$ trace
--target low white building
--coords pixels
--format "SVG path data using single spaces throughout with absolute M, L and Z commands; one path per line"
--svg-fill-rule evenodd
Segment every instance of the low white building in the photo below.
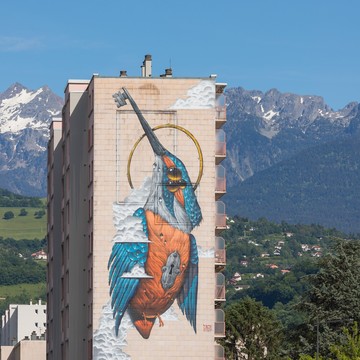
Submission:
M 40 299 L 39 302 L 35 304 L 31 302 L 28 304 L 10 304 L 8 309 L 2 317 L 1 340 L 1 346 L 13 346 L 22 340 L 41 340 L 45 339 L 46 327 L 46 304 L 42 304 Z

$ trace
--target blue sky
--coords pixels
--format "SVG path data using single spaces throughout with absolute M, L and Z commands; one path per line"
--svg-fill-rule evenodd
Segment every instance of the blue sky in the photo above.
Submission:
M 174 76 L 208 76 L 216 72 L 219 82 L 227 82 L 229 87 L 241 87 L 266 91 L 272 88 L 304 95 L 321 95 L 333 109 L 341 108 L 351 101 L 360 101 L 360 24 L 359 20 L 360 0 L 334 0 L 185 0 L 181 1 L 139 0 L 52 0 L 20 0 L 3 2 L 1 6 L 0 39 L 0 93 L 16 81 L 31 89 L 35 89 L 46 84 L 61 97 L 68 79 L 88 79 L 94 73 L 116 77 L 121 69 L 127 70 L 129 76 L 139 76 L 144 54 L 153 54 L 153 76 L 159 76 L 171 64 Z

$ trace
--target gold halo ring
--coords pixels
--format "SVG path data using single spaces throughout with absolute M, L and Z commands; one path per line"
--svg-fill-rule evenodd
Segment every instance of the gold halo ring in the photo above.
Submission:
M 196 146 L 199 158 L 199 171 L 197 179 L 193 187 L 195 191 L 200 182 L 203 174 L 203 156 L 202 151 L 199 144 L 197 140 L 191 132 L 184 128 L 178 125 L 168 123 L 166 124 L 159 125 L 151 129 L 154 131 L 165 128 L 171 128 L 176 129 L 182 132 L 188 136 Z M 127 165 L 127 174 L 128 182 L 131 188 L 134 189 L 132 182 L 131 175 L 130 171 L 132 158 L 135 151 L 141 140 L 146 136 L 145 132 L 135 143 L 129 155 Z

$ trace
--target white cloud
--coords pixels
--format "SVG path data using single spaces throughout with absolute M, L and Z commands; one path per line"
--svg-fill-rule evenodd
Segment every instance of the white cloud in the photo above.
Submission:
M 39 39 L 33 38 L 24 38 L 18 37 L 4 36 L 0 36 L 0 52 L 20 52 L 35 49 L 41 47 L 41 43 Z

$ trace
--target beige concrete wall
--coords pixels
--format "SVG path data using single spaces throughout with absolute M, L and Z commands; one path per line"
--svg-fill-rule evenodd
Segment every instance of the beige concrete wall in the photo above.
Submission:
M 33 340 L 31 341 L 22 341 L 17 344 L 13 349 L 7 360 L 46 360 L 46 342 L 43 340 Z
M 112 246 L 111 240 L 115 233 L 113 222 L 112 205 L 114 201 L 122 201 L 131 191 L 126 174 L 127 159 L 132 148 L 143 132 L 138 120 L 129 105 L 117 110 L 112 95 L 123 87 L 126 87 L 152 126 L 168 123 L 175 124 L 185 128 L 193 134 L 200 144 L 204 162 L 204 173 L 197 191 L 198 200 L 202 210 L 203 220 L 199 227 L 192 232 L 196 237 L 198 246 L 205 250 L 209 250 L 214 247 L 214 232 L 215 144 L 215 100 L 212 107 L 189 106 L 185 109 L 174 106 L 179 99 L 185 101 L 190 98 L 189 91 L 200 84 L 205 79 L 168 79 L 100 78 L 94 77 L 94 87 L 94 217 L 93 221 L 94 236 L 93 274 L 94 278 L 93 303 L 93 330 L 97 330 L 103 307 L 109 300 L 108 273 L 107 264 Z M 215 287 L 214 258 L 201 256 L 199 263 L 199 280 L 197 322 L 197 335 L 193 330 L 174 302 L 174 308 L 179 318 L 179 321 L 169 321 L 161 328 L 154 326 L 150 338 L 145 341 L 134 328 L 128 332 L 126 352 L 134 359 L 191 359 L 210 359 L 214 357 L 214 291 Z M 156 132 L 161 142 L 184 162 L 190 174 L 192 181 L 196 180 L 199 170 L 199 162 L 196 146 L 181 132 L 162 128 Z M 144 177 L 151 174 L 153 157 L 148 141 L 144 138 L 136 151 L 131 166 L 132 179 L 136 187 L 140 185 Z M 216 87 L 209 79 L 209 86 Z
M 34 340 L 30 341 L 26 340 L 27 341 L 22 341 L 18 343 L 14 346 L 0 346 L 0 360 L 46 360 L 46 342 L 43 340 Z
M 12 346 L 1 346 L 0 349 L 0 360 L 8 360 L 11 353 L 14 347 Z

